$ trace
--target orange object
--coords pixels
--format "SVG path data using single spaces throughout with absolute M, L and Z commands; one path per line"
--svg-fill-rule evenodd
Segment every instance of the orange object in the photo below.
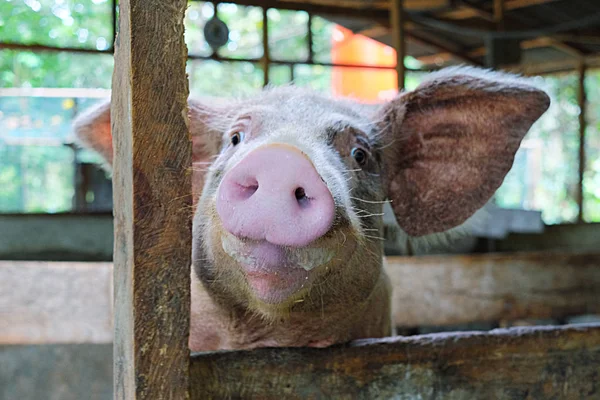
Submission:
M 395 70 L 387 70 L 360 68 L 334 67 L 332 71 L 332 90 L 335 96 L 348 96 L 364 102 L 373 103 L 391 99 L 397 92 L 397 75 Z M 331 55 L 333 63 L 359 64 L 395 67 L 396 61 L 395 51 L 392 47 L 387 46 L 365 36 L 356 34 L 346 28 L 336 25 L 333 30 Z

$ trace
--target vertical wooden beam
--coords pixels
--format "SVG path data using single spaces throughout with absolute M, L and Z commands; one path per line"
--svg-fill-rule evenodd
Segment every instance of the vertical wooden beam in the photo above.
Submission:
M 307 34 L 308 42 L 308 62 L 311 63 L 314 61 L 314 43 L 313 45 L 314 39 L 312 29 L 312 13 L 308 13 L 308 19 L 307 24 L 308 30 Z
M 396 53 L 397 62 L 396 67 L 398 82 L 398 87 L 399 91 L 404 89 L 405 85 L 405 72 L 404 59 L 406 50 L 405 41 L 404 23 L 403 0 L 391 0 L 390 17 L 390 25 L 392 29 L 392 40 Z
M 116 0 L 111 0 L 111 12 L 112 34 L 112 41 L 110 45 L 110 50 L 111 48 L 114 52 L 116 38 L 117 36 L 117 7 Z
M 269 82 L 269 71 L 270 63 L 269 44 L 268 21 L 268 8 L 264 6 L 263 11 L 263 86 L 267 86 Z
M 578 222 L 583 223 L 583 202 L 584 198 L 583 189 L 583 182 L 586 164 L 585 144 L 586 118 L 586 108 L 587 102 L 585 88 L 585 83 L 586 67 L 585 62 L 581 61 L 578 67 L 578 104 L 580 108 L 579 121 L 579 179 L 577 199 L 579 209 L 578 216 Z
M 187 0 L 121 0 L 113 82 L 111 115 L 115 156 L 113 177 L 115 221 L 114 271 L 115 310 L 114 361 L 115 399 L 189 399 L 189 350 L 188 346 L 190 303 L 191 227 L 191 143 L 187 123 L 188 84 L 185 70 L 187 50 L 184 40 L 184 13 L 187 6 Z
M 505 4 L 504 0 L 494 0 L 494 11 L 493 15 L 494 21 L 496 25 L 496 30 L 500 31 L 504 30 L 504 22 Z

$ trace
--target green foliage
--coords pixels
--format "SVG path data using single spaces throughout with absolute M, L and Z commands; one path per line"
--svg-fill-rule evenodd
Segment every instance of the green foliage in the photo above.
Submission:
M 105 50 L 111 47 L 112 35 L 112 16 L 110 0 L 0 0 L 0 42 L 7 42 L 29 44 L 37 44 L 66 47 L 75 47 Z
M 106 54 L 82 54 L 63 52 L 58 53 L 3 50 L 0 53 L 0 87 L 41 87 L 64 88 L 110 88 L 113 63 L 112 55 Z
M 65 146 L 58 147 L 38 146 L 0 146 L 0 186 L 2 190 L 0 197 L 0 211 L 5 212 L 53 212 L 70 211 L 72 204 L 74 175 L 73 154 L 72 149 Z
M 69 124 L 77 111 L 96 103 L 96 99 L 0 97 L 0 212 L 53 212 L 70 210 L 73 191 L 73 150 L 67 146 L 16 146 L 14 140 L 39 139 L 69 142 L 73 139 Z M 576 98 L 576 75 L 568 74 L 541 79 L 553 96 L 552 108 L 535 124 L 516 157 L 514 166 L 495 197 L 500 206 L 542 210 L 546 223 L 574 222 L 578 211 L 575 199 L 578 180 L 578 110 Z M 109 48 L 112 37 L 110 0 L 0 0 L 0 41 L 5 42 L 88 48 L 102 50 Z M 223 3 L 218 5 L 218 15 L 230 28 L 229 42 L 218 51 L 218 56 L 257 60 L 253 62 L 225 62 L 190 60 L 187 65 L 191 96 L 236 96 L 261 90 L 263 82 L 262 8 Z M 27 88 L 110 88 L 113 60 L 109 54 L 79 54 L 1 50 L 0 55 L 0 88 L 20 87 Z M 295 84 L 327 93 L 332 93 L 332 67 L 304 64 L 308 57 L 308 15 L 304 12 L 269 9 L 268 14 L 270 59 L 300 63 L 293 66 L 283 63 L 272 63 L 269 69 L 270 83 L 276 85 L 287 84 L 294 77 Z M 600 221 L 600 81 L 600 71 L 589 71 L 586 83 L 589 101 L 586 146 L 587 157 L 584 184 L 584 217 L 586 221 Z M 204 40 L 203 27 L 214 14 L 213 3 L 190 1 L 185 20 L 187 45 L 191 55 L 210 56 L 213 52 Z M 313 15 L 312 26 L 314 59 L 318 62 L 330 63 L 335 24 Z M 406 83 L 407 90 L 415 89 L 423 77 L 423 73 L 408 73 Z M 98 159 L 89 152 L 79 152 L 77 157 L 86 160 Z
M 269 9 L 267 14 L 268 18 L 269 43 L 270 57 L 274 60 L 299 61 L 306 61 L 309 55 L 308 50 L 308 13 L 300 11 L 296 11 Z
M 586 113 L 587 124 L 585 148 L 586 152 L 586 170 L 584 174 L 584 180 L 583 184 L 584 194 L 583 212 L 584 220 L 588 222 L 600 222 L 600 88 L 600 71 L 590 71 L 587 76 L 585 83 L 588 102 Z
M 577 78 L 573 73 L 550 77 L 537 78 L 550 94 L 552 103 L 548 111 L 534 125 L 526 137 L 516 157 L 515 164 L 496 195 L 496 202 L 503 207 L 542 210 L 544 221 L 548 223 L 572 222 L 576 220 L 578 212 L 576 197 L 578 182 L 579 127 L 578 122 L 579 109 L 576 96 Z

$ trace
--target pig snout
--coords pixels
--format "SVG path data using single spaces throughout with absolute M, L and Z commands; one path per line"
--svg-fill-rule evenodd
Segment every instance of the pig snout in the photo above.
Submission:
M 217 212 L 225 229 L 237 237 L 255 240 L 263 240 L 279 246 L 304 247 L 327 233 L 333 222 L 335 214 L 335 204 L 330 191 L 308 157 L 297 148 L 289 145 L 279 144 L 271 144 L 254 149 L 225 174 L 218 190 L 216 204 Z

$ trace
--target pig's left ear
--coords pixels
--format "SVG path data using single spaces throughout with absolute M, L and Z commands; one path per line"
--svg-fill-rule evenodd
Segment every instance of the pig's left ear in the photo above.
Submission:
M 192 139 L 192 154 L 193 170 L 192 177 L 194 202 L 198 198 L 203 187 L 205 172 L 215 156 L 219 153 L 223 138 L 222 134 L 229 125 L 236 109 L 233 103 L 219 99 L 203 99 L 202 101 L 190 99 L 188 105 L 189 128 Z M 104 167 L 107 171 L 112 171 L 113 153 L 110 111 L 111 105 L 110 100 L 107 100 L 87 110 L 75 119 L 73 124 L 76 137 L 83 146 L 96 151 L 102 156 L 105 162 Z
M 489 200 L 503 181 L 512 164 L 521 141 L 532 125 L 549 107 L 550 99 L 544 92 L 527 84 L 526 80 L 508 75 L 488 72 L 471 68 L 460 68 L 434 74 L 414 91 L 401 94 L 383 107 L 380 124 L 381 144 L 383 148 L 384 179 L 388 195 L 400 226 L 410 235 L 419 236 L 446 231 L 463 223 Z
M 205 162 L 219 152 L 222 139 L 222 131 L 228 126 L 234 107 L 220 99 L 213 99 L 201 101 L 190 99 L 188 105 L 189 128 L 193 143 L 192 158 L 194 163 Z M 104 158 L 106 170 L 112 170 L 113 154 L 111 123 L 111 100 L 106 100 L 94 106 L 84 112 L 75 119 L 73 126 L 78 141 L 85 147 L 93 149 Z

